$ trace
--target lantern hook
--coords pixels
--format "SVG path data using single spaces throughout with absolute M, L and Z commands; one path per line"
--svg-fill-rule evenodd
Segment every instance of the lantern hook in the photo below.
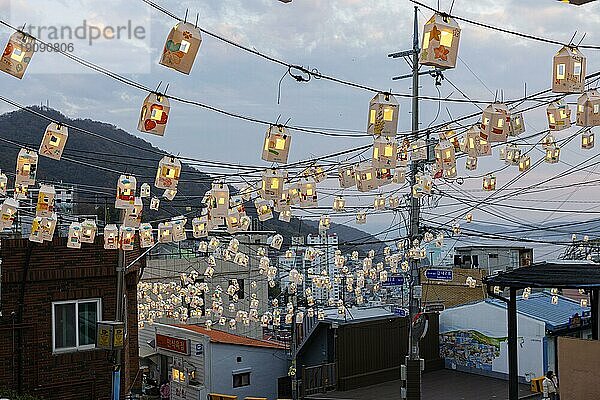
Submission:
M 198 27 L 199 13 L 197 13 L 196 17 L 195 28 L 196 28 Z
M 575 31 L 571 39 L 570 39 L 568 47 L 574 48 L 575 47 L 573 42 L 577 34 L 577 31 Z
M 587 33 L 585 32 L 580 40 L 577 45 L 577 47 L 582 43 Z
M 301 66 L 295 65 L 290 65 L 288 68 L 288 74 L 294 78 L 297 82 L 308 82 L 310 81 L 312 77 L 311 72 L 307 69 Z M 291 71 L 293 70 L 297 70 L 305 74 L 306 76 L 300 75 L 302 74 L 295 74 Z
M 186 10 L 184 18 L 184 23 L 187 23 L 188 10 L 186 7 Z

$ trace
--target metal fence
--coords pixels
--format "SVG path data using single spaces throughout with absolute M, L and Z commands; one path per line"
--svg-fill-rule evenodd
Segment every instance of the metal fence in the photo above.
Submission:
M 302 396 L 318 393 L 323 393 L 336 389 L 336 363 L 326 363 L 321 365 L 303 368 L 302 373 Z

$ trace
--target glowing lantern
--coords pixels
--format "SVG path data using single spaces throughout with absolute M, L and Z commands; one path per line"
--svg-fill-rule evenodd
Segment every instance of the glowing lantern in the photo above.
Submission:
M 192 220 L 192 228 L 193 236 L 194 238 L 198 238 L 207 237 L 208 235 L 208 216 L 200 216 L 202 217 L 197 217 Z
M 553 147 L 556 145 L 556 141 L 554 136 L 552 133 L 548 133 L 543 139 L 541 144 L 543 149 L 546 150 L 549 148 Z
M 339 212 L 344 211 L 345 207 L 345 201 L 344 197 L 340 196 L 338 196 L 334 199 L 333 206 L 333 210 Z
M 140 197 L 142 198 L 146 198 L 150 197 L 150 192 L 151 188 L 149 184 L 147 183 L 145 183 L 141 185 L 140 190 Z
M 119 242 L 120 246 L 123 251 L 129 251 L 134 249 L 135 230 L 131 227 L 121 226 L 119 234 Z
M 457 169 L 455 164 L 453 167 L 447 168 L 443 170 L 443 177 L 447 179 L 457 178 Z
M 379 187 L 379 183 L 376 178 L 375 169 L 371 162 L 363 162 L 357 166 L 355 171 L 356 173 L 357 189 L 362 192 L 366 192 L 375 189 Z
M 453 18 L 446 14 L 436 12 L 427 22 L 424 27 L 423 40 L 419 61 L 420 65 L 427 65 L 441 68 L 443 69 L 455 67 L 458 55 L 460 35 L 460 27 Z
M 565 102 L 561 101 L 557 101 L 550 104 L 547 108 L 547 114 L 549 125 L 549 130 L 554 131 L 559 131 L 571 127 L 571 111 L 569 107 Z
M 7 228 L 11 227 L 14 221 L 15 215 L 19 207 L 19 204 L 17 200 L 10 198 L 6 198 L 0 207 L 0 231 Z
M 400 205 L 400 198 L 396 196 L 392 196 L 390 197 L 389 198 L 389 208 L 391 209 L 395 209 L 399 207 Z
M 211 216 L 216 217 L 225 217 L 229 209 L 229 188 L 225 183 L 221 183 L 217 182 L 212 184 L 212 188 L 211 193 L 215 201 L 214 207 L 210 211 Z
M 582 134 L 582 140 L 581 145 L 582 149 L 590 149 L 594 147 L 594 133 L 589 130 L 585 130 Z
M 397 153 L 398 145 L 396 141 L 392 139 L 385 137 L 376 137 L 373 144 L 372 165 L 376 168 L 395 168 L 397 163 Z
M 525 132 L 525 126 L 523 117 L 522 113 L 517 113 L 513 115 L 512 115 L 510 120 L 509 131 L 509 136 L 515 137 L 524 132 Z
M 38 158 L 36 151 L 28 150 L 24 148 L 19 151 L 17 159 L 16 176 L 15 181 L 15 185 L 22 185 L 26 186 L 35 184 L 36 175 Z
M 427 153 L 428 149 L 426 141 L 423 139 L 418 139 L 411 143 L 411 158 L 413 161 L 422 160 L 427 160 Z
M 158 242 L 161 243 L 169 243 L 173 241 L 173 231 L 171 222 L 167 221 L 168 222 L 163 222 L 159 223 L 158 230 Z
M 177 189 L 178 184 L 182 168 L 181 163 L 177 158 L 169 156 L 165 156 L 160 160 L 155 180 L 155 187 L 161 189 Z
M 266 133 L 262 155 L 262 159 L 269 162 L 287 163 L 288 159 L 291 142 L 291 137 L 286 128 L 280 125 L 271 125 L 266 132 Z
M 291 185 L 288 188 L 288 193 L 287 198 L 291 204 L 295 205 L 299 205 L 301 200 L 301 192 L 300 190 L 301 186 L 299 183 Z
M 94 243 L 97 231 L 97 227 L 95 221 L 90 219 L 85 219 L 81 224 L 81 243 Z
M 279 234 L 275 234 L 271 239 L 271 243 L 270 246 L 275 249 L 280 250 L 283 243 L 283 236 Z
M 560 154 L 560 147 L 556 146 L 552 146 L 547 149 L 546 148 L 545 162 L 552 164 L 557 163 L 559 162 Z
M 440 169 L 444 170 L 448 170 L 455 169 L 456 164 L 455 149 L 453 145 L 447 140 L 444 140 L 435 145 L 434 151 L 436 160 L 436 163 Z
M 386 202 L 385 197 L 381 196 L 383 195 L 378 195 L 374 200 L 374 209 L 377 210 L 384 210 L 386 206 Z
M 358 212 L 356 215 L 356 223 L 359 224 L 366 224 L 366 219 L 367 217 L 365 212 Z
M 263 172 L 262 178 L 262 182 L 261 197 L 267 200 L 279 200 L 282 196 L 284 188 L 284 182 L 288 175 L 286 170 L 282 170 L 272 169 L 268 169 Z
M 320 217 L 319 224 L 319 230 L 320 232 L 324 232 L 330 229 L 331 225 L 331 220 L 329 216 L 330 215 L 323 215 Z
M 187 219 L 183 216 L 177 216 L 179 217 L 174 217 L 171 221 L 172 234 L 172 238 L 174 242 L 179 242 L 187 239 L 185 228 L 185 224 L 187 223 Z
M 588 127 L 600 125 L 600 94 L 595 90 L 591 90 L 581 95 L 578 99 L 576 122 L 578 126 Z
M 515 166 L 519 165 L 519 164 L 521 157 L 521 151 L 517 145 L 512 144 L 508 144 L 506 148 L 506 151 L 505 160 L 508 165 L 512 165 Z
M 135 203 L 136 182 L 136 178 L 132 176 L 128 175 L 121 175 L 118 181 L 117 186 L 117 193 L 115 203 L 115 208 L 120 209 L 125 209 L 133 207 Z
M 377 136 L 395 137 L 397 132 L 399 109 L 399 105 L 396 99 L 390 93 L 379 93 L 370 101 L 369 110 L 369 116 L 367 128 L 367 133 Z
M 259 221 L 265 221 L 269 220 L 273 218 L 273 211 L 269 201 L 266 200 L 261 198 L 257 198 L 254 203 L 257 211 L 257 214 Z
M 433 186 L 433 181 L 432 177 L 428 174 L 417 174 L 416 179 L 417 183 L 422 189 L 425 194 L 431 194 L 431 193 Z
M 492 191 L 496 189 L 496 178 L 494 175 L 488 174 L 483 179 L 483 190 L 488 191 Z
M 36 216 L 33 220 L 29 237 L 29 241 L 34 242 L 41 243 L 44 241 L 43 240 L 41 236 L 42 232 L 41 227 L 43 217 L 40 217 Z
M 317 165 L 313 165 L 305 170 L 303 173 L 304 177 L 308 178 L 312 178 L 316 183 L 320 183 L 326 179 L 326 174 L 322 166 Z
M 404 184 L 406 180 L 406 172 L 405 168 L 396 168 L 394 172 L 393 181 L 393 183 L 400 184 Z
M 141 111 L 141 113 L 138 125 L 138 130 L 142 132 L 163 136 L 164 134 L 170 111 L 170 104 L 168 98 L 162 94 L 154 93 L 150 93 L 144 101 Z
M 282 209 L 279 215 L 279 221 L 285 222 L 289 223 L 291 220 L 292 213 L 290 208 L 286 208 L 288 209 Z
M 469 223 L 473 221 L 473 217 L 472 212 L 471 214 L 470 212 L 466 214 L 465 219 L 467 223 Z
M 16 184 L 14 190 L 14 197 L 19 200 L 24 200 L 28 198 L 28 196 L 29 190 L 27 185 L 24 185 Z
M 375 170 L 375 174 L 377 181 L 377 183 L 378 187 L 387 185 L 392 183 L 392 182 L 394 175 L 393 170 L 392 170 L 388 168 L 376 168 Z
M 468 170 L 476 170 L 477 168 L 477 164 L 478 160 L 477 157 L 474 157 L 468 156 L 465 163 L 465 168 Z
M 156 197 L 153 197 L 151 200 L 150 205 L 150 209 L 156 211 L 159 209 L 160 203 L 160 199 Z
M 576 46 L 565 46 L 553 57 L 553 74 L 552 91 L 556 93 L 581 93 L 584 91 L 586 70 L 586 59 Z
M 119 245 L 119 230 L 115 224 L 107 224 L 104 229 L 104 249 L 109 250 L 114 250 L 118 249 Z
M 528 171 L 531 165 L 531 161 L 530 156 L 526 155 L 522 155 L 520 158 L 519 163 L 519 171 L 522 172 Z
M 46 130 L 39 149 L 39 154 L 56 160 L 60 160 L 68 138 L 68 127 L 55 123 L 50 123 L 46 129 Z
M 1 58 L 0 59 L 0 70 L 20 79 L 22 78 L 30 62 L 33 55 L 36 41 L 35 38 L 21 31 L 17 31 L 11 35 Z
M 81 248 L 81 227 L 80 223 L 76 222 L 72 222 L 69 227 L 68 235 L 67 240 L 67 248 L 73 248 L 77 249 Z
M 410 142 L 409 140 L 405 138 L 402 142 L 402 144 L 398 146 L 397 159 L 397 166 L 402 167 L 406 167 L 408 163 L 409 154 Z
M 243 228 L 242 225 L 242 220 L 240 214 L 240 213 L 235 210 L 231 209 L 226 218 L 227 230 L 230 233 L 234 233 L 238 231 Z
M 135 198 L 133 207 L 124 210 L 124 214 L 123 225 L 127 227 L 131 227 L 136 228 L 140 226 L 142 215 L 143 203 L 141 198 Z
M 482 120 L 480 128 L 480 134 L 481 138 L 491 143 L 494 142 L 506 142 L 510 127 L 510 113 L 506 105 L 498 103 L 494 103 L 485 108 L 482 114 Z
M 299 183 L 300 195 L 300 207 L 313 207 L 318 205 L 318 199 L 316 187 L 316 183 L 314 182 L 308 181 L 304 181 Z
M 36 216 L 41 217 L 48 217 L 52 216 L 54 212 L 55 198 L 56 193 L 54 187 L 50 185 L 45 185 L 41 184 L 40 187 L 37 200 L 36 209 Z
M 165 189 L 165 190 L 162 197 L 169 201 L 172 201 L 176 195 L 177 194 L 177 190 L 175 189 Z
M 160 64 L 185 74 L 189 74 L 193 65 L 202 41 L 200 30 L 195 26 L 184 21 L 180 21 L 172 28 L 166 40 L 160 62 Z
M 341 188 L 349 188 L 356 185 L 356 179 L 355 175 L 354 166 L 350 165 L 343 165 L 338 168 L 338 175 L 339 183 Z
M 5 173 L 0 173 L 0 195 L 5 196 L 7 191 L 8 182 L 8 178 Z
M 30 232 L 29 240 L 33 242 L 41 243 L 44 241 L 52 241 L 57 221 L 57 217 L 54 213 L 51 217 L 35 217 L 32 223 L 31 234 Z

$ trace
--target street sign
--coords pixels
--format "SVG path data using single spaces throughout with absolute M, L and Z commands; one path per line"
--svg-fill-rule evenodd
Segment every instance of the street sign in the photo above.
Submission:
M 394 308 L 393 311 L 394 314 L 399 316 L 402 317 L 406 317 L 408 314 L 408 310 L 407 310 L 403 308 Z
M 195 346 L 195 355 L 198 356 L 203 354 L 204 352 L 203 344 L 201 343 L 197 343 Z
M 400 275 L 393 275 L 388 277 L 387 281 L 383 282 L 382 286 L 386 287 L 390 287 L 401 286 L 404 284 L 404 276 Z
M 453 279 L 453 271 L 450 269 L 430 269 L 432 268 L 425 270 L 425 275 L 428 279 L 435 280 L 448 281 L 452 281 Z

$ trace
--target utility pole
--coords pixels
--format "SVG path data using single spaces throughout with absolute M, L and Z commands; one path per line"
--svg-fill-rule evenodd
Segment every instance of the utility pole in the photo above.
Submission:
M 124 286 L 125 264 L 125 252 L 119 245 L 118 256 L 118 264 L 116 268 L 117 279 L 116 302 L 116 311 L 115 320 L 118 322 L 124 322 Z M 118 347 L 115 351 L 115 355 L 113 369 L 113 389 L 112 400 L 120 400 L 120 395 L 121 367 L 122 361 L 122 349 Z M 120 214 L 121 223 L 123 223 L 125 215 L 123 209 Z

